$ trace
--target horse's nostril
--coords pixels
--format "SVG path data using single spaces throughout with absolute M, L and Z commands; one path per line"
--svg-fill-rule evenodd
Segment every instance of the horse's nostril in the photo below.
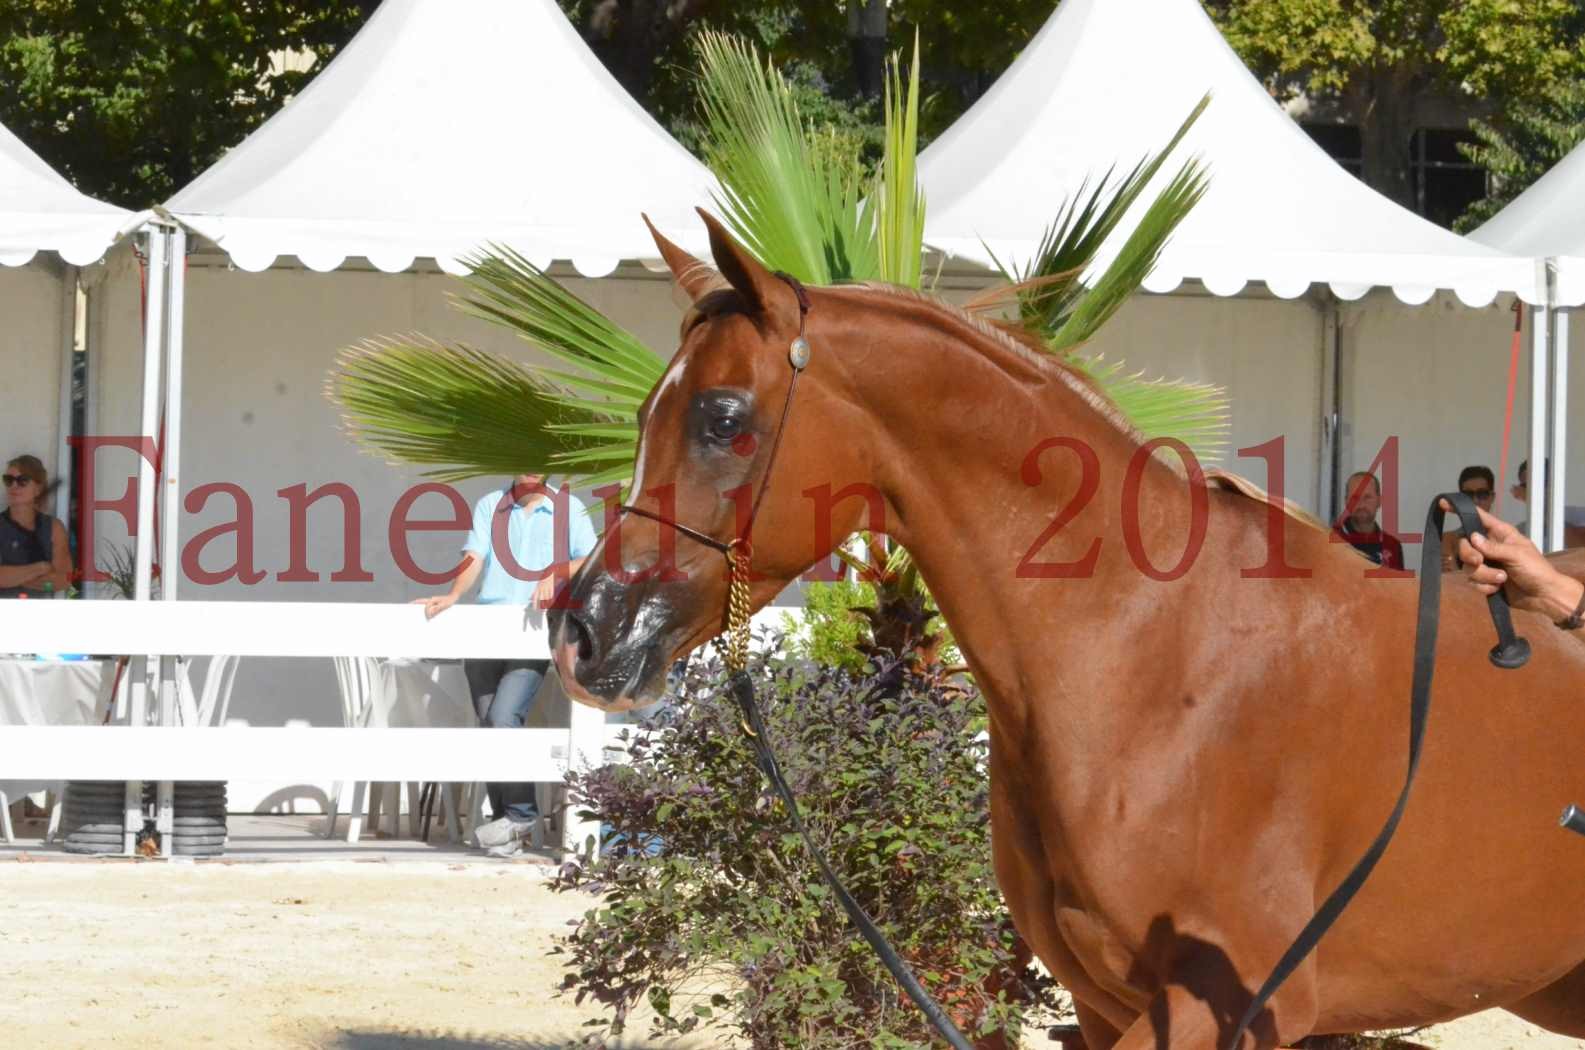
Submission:
M 592 660 L 594 653 L 594 642 L 592 632 L 577 613 L 569 613 L 566 617 L 566 641 L 576 645 L 577 660 L 581 663 Z

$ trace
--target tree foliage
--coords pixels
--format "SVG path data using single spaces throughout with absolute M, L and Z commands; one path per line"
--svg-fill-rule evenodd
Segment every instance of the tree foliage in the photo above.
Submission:
M 1334 102 L 1347 119 L 1362 129 L 1364 179 L 1375 188 L 1404 203 L 1410 203 L 1409 138 L 1417 127 L 1432 126 L 1434 106 L 1450 97 L 1498 109 L 1538 101 L 1585 70 L 1585 12 L 1572 0 L 1203 0 L 1232 46 L 1255 71 L 1285 88 Z
M 305 84 L 367 20 L 379 0 L 255 0 L 245 5 L 217 0 L 0 0 L 0 121 L 86 194 L 138 209 L 161 202 L 235 146 Z M 281 55 L 293 58 L 282 69 Z
M 1467 232 L 1486 222 L 1585 140 L 1585 82 L 1575 81 L 1559 85 L 1535 102 L 1517 104 L 1508 111 L 1502 123 L 1477 119 L 1471 123 L 1477 143 L 1461 147 L 1466 156 L 1486 169 L 1490 175 L 1488 195 L 1473 204 L 1454 226 L 1460 232 Z

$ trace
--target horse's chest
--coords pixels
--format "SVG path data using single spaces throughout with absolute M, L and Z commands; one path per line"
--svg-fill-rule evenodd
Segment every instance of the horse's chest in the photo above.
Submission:
M 1136 956 L 1101 918 L 1075 905 L 1065 905 L 1059 902 L 1054 915 L 1056 928 L 1069 951 L 1088 977 L 1104 990 L 1132 1008 L 1142 1011 L 1148 1006 L 1151 993 L 1140 986 L 1152 983 L 1142 969 Z

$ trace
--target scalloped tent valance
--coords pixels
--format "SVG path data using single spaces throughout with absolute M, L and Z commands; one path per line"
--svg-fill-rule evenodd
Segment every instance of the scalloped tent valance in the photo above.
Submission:
M 640 211 L 697 250 L 704 244 L 694 207 L 708 203 L 717 184 L 706 168 L 664 132 L 602 67 L 552 0 L 385 0 L 368 24 L 304 92 L 164 206 L 176 219 L 221 247 L 242 270 L 265 270 L 281 256 L 295 256 L 311 269 L 328 272 L 357 256 L 390 273 L 405 270 L 418 259 L 433 259 L 447 272 L 462 272 L 461 259 L 490 241 L 507 245 L 541 266 L 565 259 L 586 276 L 606 276 L 623 260 L 657 256 Z
M 141 216 L 81 194 L 11 132 L 0 125 L 0 265 L 19 266 L 28 263 L 40 251 L 53 251 L 71 265 L 86 265 L 95 261 L 130 227 L 136 225 Z
M 1215 294 L 1232 295 L 1258 281 L 1283 298 L 1300 296 L 1314 283 L 1327 283 L 1340 298 L 1355 300 L 1377 285 L 1390 287 L 1404 303 L 1425 303 L 1437 289 L 1452 289 L 1467 305 L 1482 306 L 1504 291 L 1537 302 L 1535 265 L 1443 230 L 1376 193 L 1336 164 L 1284 113 L 1223 40 L 1197 0 L 1066 0 L 983 99 L 924 152 L 919 165 L 929 205 L 925 240 L 935 248 L 982 263 L 1029 260 L 1061 203 L 1114 167 L 1122 172 L 1164 144 L 1207 91 L 1212 101 L 1179 150 L 1180 158 L 1198 154 L 1210 168 L 1210 189 L 1173 238 L 1144 287 L 1161 293 L 1196 278 Z M 1097 268 L 1110 261 L 1152 196 L 1177 168 L 1170 162 L 1102 252 Z

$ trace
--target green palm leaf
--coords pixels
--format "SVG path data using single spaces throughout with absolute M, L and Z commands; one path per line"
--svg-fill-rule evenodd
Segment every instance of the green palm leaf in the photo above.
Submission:
M 341 408 L 345 427 L 354 441 L 395 461 L 434 467 L 425 474 L 449 482 L 483 474 L 556 473 L 560 454 L 592 451 L 590 441 L 556 428 L 575 423 L 595 423 L 597 418 L 560 404 L 560 392 L 518 363 L 465 346 L 446 346 L 416 337 L 410 341 L 391 339 L 370 340 L 342 351 L 328 385 L 327 396 Z
M 1209 94 L 1196 105 L 1163 150 L 1144 158 L 1114 186 L 1115 168 L 1102 176 L 1091 191 L 1086 180 L 1044 231 L 1034 259 L 1022 269 L 1010 270 L 992 255 L 997 268 L 1016 290 L 1020 315 L 1026 326 L 1053 341 L 1053 349 L 1061 350 L 1078 344 L 1093 334 L 1138 287 L 1153 266 L 1170 235 L 1203 195 L 1207 179 L 1199 162 L 1190 160 L 1161 194 L 1105 272 L 1088 289 L 1081 279 L 1113 232 L 1209 104 Z M 1083 324 L 1069 325 L 1073 316 L 1097 290 L 1103 295 L 1086 308 Z
M 1127 372 L 1122 361 L 1107 361 L 1098 354 L 1094 357 L 1075 356 L 1069 361 L 1095 379 L 1121 412 L 1148 439 L 1171 437 L 1184 442 L 1203 464 L 1215 463 L 1225 454 L 1230 426 L 1230 400 L 1225 389 L 1214 384 L 1177 379 L 1147 378 L 1143 372 Z
M 696 48 L 700 62 L 699 101 L 706 132 L 706 160 L 724 188 L 718 204 L 734 234 L 769 268 L 784 271 L 813 285 L 876 278 L 880 271 L 873 207 L 865 198 L 865 170 L 857 157 L 824 143 L 804 124 L 787 81 L 753 47 L 740 39 L 709 32 L 701 34 Z
M 872 198 L 876 203 L 879 279 L 915 289 L 921 284 L 925 214 L 924 195 L 917 176 L 919 70 L 917 31 L 907 89 L 902 83 L 900 67 L 895 57 L 888 62 L 885 104 L 886 131 L 885 154 L 876 178 Z
M 343 352 L 328 389 L 355 441 L 399 461 L 436 467 L 425 473 L 447 481 L 488 474 L 531 472 L 574 474 L 585 484 L 626 480 L 631 474 L 637 443 L 637 410 L 664 371 L 664 362 L 637 339 L 511 249 L 494 247 L 465 261 L 473 270 L 464 280 L 467 294 L 454 302 L 463 310 L 515 331 L 537 349 L 570 367 L 561 369 L 527 365 L 465 347 L 447 346 L 430 341 L 373 340 Z

